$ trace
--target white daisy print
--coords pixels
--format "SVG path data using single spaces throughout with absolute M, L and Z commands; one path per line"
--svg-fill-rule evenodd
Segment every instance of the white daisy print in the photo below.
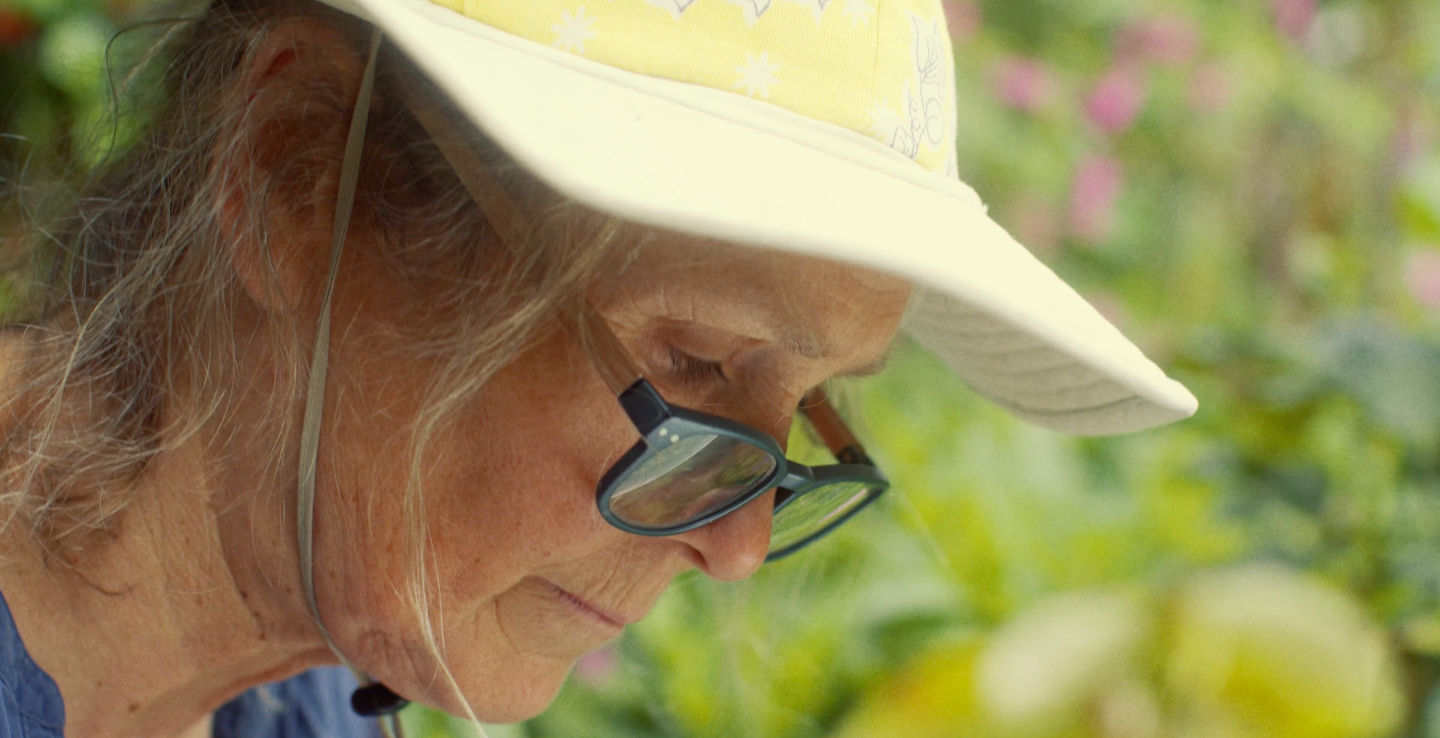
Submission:
M 597 16 L 587 16 L 585 6 L 580 6 L 573 15 L 568 11 L 562 11 L 560 22 L 552 26 L 551 30 L 558 34 L 552 46 L 574 53 L 583 55 L 585 42 L 596 37 L 597 33 L 592 27 L 596 20 Z
M 740 79 L 733 85 L 733 89 L 743 89 L 748 96 L 768 99 L 771 87 L 780 83 L 777 74 L 780 68 L 780 62 L 770 62 L 768 52 L 762 51 L 757 55 L 748 53 L 746 63 L 736 67 L 735 71 L 740 75 Z
M 857 28 L 868 25 L 875 12 L 874 0 L 843 0 L 842 11 L 843 16 L 851 21 L 852 27 Z
M 904 126 L 904 119 L 894 106 L 882 100 L 874 99 L 871 103 L 869 114 L 871 122 L 870 133 L 876 137 L 884 139 L 889 137 L 894 130 Z
M 874 137 L 909 157 L 913 158 L 918 152 L 918 143 L 911 134 L 907 117 L 889 103 L 879 100 L 873 100 L 869 113 L 871 121 L 870 132 Z

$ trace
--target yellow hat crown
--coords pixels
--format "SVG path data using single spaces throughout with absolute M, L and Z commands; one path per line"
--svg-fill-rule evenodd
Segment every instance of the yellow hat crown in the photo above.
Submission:
M 431 0 L 436 3 L 500 30 L 628 71 L 750 96 L 802 115 L 878 139 L 934 173 L 957 177 L 955 151 L 955 92 L 953 60 L 941 0 L 584 0 Z

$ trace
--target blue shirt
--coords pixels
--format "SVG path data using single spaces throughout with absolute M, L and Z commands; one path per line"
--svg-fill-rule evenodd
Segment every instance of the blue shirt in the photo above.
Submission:
M 357 717 L 349 708 L 349 696 L 357 684 L 348 670 L 336 667 L 311 670 L 287 681 L 260 686 L 245 693 L 220 708 L 214 715 L 213 738 L 378 738 L 380 734 L 376 720 Z M 0 738 L 64 738 L 65 713 L 62 697 L 54 680 L 32 660 L 20 637 L 4 597 L 0 593 Z

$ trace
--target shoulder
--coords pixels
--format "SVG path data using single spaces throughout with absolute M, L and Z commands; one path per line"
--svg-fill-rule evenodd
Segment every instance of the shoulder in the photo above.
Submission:
M 213 735 L 218 738 L 377 738 L 381 735 L 375 720 L 359 718 L 349 707 L 350 693 L 358 686 L 350 673 L 341 667 L 314 669 L 285 681 L 261 686 L 247 692 L 228 703 L 215 713 Z
M 62 738 L 65 719 L 62 697 L 54 680 L 32 660 L 21 639 L 4 597 L 0 593 L 0 738 L 24 736 L 28 738 Z

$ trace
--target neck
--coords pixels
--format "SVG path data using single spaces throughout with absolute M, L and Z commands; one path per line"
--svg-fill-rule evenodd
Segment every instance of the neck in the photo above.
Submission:
M 282 679 L 312 667 L 336 662 L 311 620 L 301 589 L 295 547 L 274 544 L 294 539 L 285 522 L 295 519 L 283 509 L 293 496 L 230 488 L 214 480 L 245 478 L 219 473 L 207 462 L 198 438 L 154 460 L 106 546 L 66 565 L 46 555 L 21 527 L 12 525 L 0 580 L 21 636 L 36 663 L 54 678 L 64 698 L 68 735 L 101 738 L 137 736 L 180 736 L 234 696 L 257 684 Z

